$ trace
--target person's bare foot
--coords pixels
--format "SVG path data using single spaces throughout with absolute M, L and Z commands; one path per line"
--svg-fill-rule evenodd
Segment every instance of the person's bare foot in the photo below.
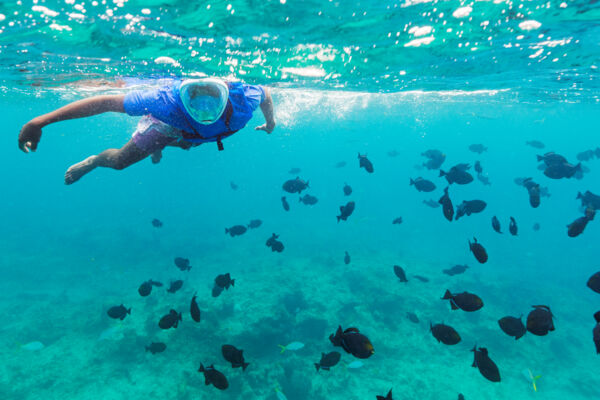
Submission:
M 93 170 L 96 167 L 95 162 L 97 156 L 91 156 L 86 159 L 78 163 L 73 165 L 66 171 L 65 176 L 65 184 L 69 185 L 77 181 L 86 174 Z
M 151 159 L 153 164 L 157 164 L 161 161 L 162 157 L 162 151 L 160 150 L 158 150 L 151 154 Z

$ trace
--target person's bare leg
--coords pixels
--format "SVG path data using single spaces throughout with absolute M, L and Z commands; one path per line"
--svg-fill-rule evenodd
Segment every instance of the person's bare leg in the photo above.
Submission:
M 121 170 L 140 161 L 151 154 L 144 151 L 137 147 L 134 142 L 131 140 L 120 149 L 108 149 L 97 155 L 91 156 L 84 160 L 70 167 L 65 174 L 65 184 L 69 185 L 77 181 L 82 177 L 97 167 L 101 167 L 112 168 L 117 170 Z

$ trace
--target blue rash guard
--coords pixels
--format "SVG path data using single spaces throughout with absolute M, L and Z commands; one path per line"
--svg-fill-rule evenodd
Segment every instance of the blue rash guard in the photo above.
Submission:
M 204 125 L 197 122 L 187 113 L 179 95 L 179 91 L 182 81 L 177 80 L 165 86 L 156 89 L 136 90 L 127 93 L 124 99 L 124 110 L 128 115 L 135 116 L 150 115 L 160 121 L 188 133 L 183 138 L 189 142 L 200 143 L 217 141 L 220 135 L 227 135 L 243 128 L 251 118 L 252 114 L 265 98 L 265 93 L 263 87 L 256 85 L 249 85 L 239 82 L 228 82 L 229 90 L 229 97 L 226 111 L 214 124 Z M 227 115 L 229 114 L 229 124 L 225 124 Z

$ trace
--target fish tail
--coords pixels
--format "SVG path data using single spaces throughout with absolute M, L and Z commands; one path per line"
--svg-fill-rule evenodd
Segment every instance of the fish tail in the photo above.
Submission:
M 318 373 L 319 369 L 320 371 L 320 364 L 316 363 L 314 364 Z
M 452 295 L 450 291 L 448 290 L 447 289 L 443 297 L 441 298 L 445 300 L 448 299 L 452 299 Z
M 584 196 L 580 193 L 582 192 L 578 192 L 577 197 L 576 195 L 576 199 L 582 199 L 583 197 Z
M 280 354 L 283 354 L 285 352 L 286 348 L 286 347 L 282 345 L 279 345 L 277 346 L 281 348 Z
M 231 286 L 234 286 L 235 279 L 232 279 L 231 282 Z
M 199 372 L 204 372 L 205 370 L 205 368 L 204 368 L 202 363 L 201 363 L 199 368 L 198 371 Z
M 127 314 L 131 314 L 131 309 L 130 307 L 127 311 Z
M 228 234 L 229 233 L 229 229 L 227 228 L 225 228 L 225 233 Z
M 341 218 L 340 216 L 336 216 L 337 220 L 338 224 Z
M 409 186 L 410 185 L 414 185 L 415 182 L 414 181 L 411 177 L 410 180 Z
M 451 300 L 450 302 L 451 308 L 452 310 L 456 310 L 459 309 L 459 308 L 454 301 Z
M 242 370 L 245 371 L 245 370 L 249 365 L 249 363 L 243 363 L 242 366 Z
M 543 161 L 544 159 L 544 157 L 539 155 L 536 156 L 537 158 L 538 163 L 539 161 Z
M 442 177 L 446 175 L 446 171 L 445 173 L 441 168 L 440 170 L 439 177 Z
M 145 350 L 147 353 L 150 349 L 149 346 L 145 346 Z

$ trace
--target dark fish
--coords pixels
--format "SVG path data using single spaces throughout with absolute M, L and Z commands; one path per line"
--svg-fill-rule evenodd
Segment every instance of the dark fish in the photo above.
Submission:
M 358 156 L 359 162 L 359 168 L 363 168 L 369 173 L 373 173 L 374 169 L 372 164 L 370 160 L 369 161 L 366 155 L 362 156 L 359 152 Z
M 466 265 L 456 265 L 448 269 L 444 269 L 442 272 L 445 274 L 452 276 L 464 273 L 469 267 Z
M 438 208 L 440 207 L 440 203 L 432 199 L 428 199 L 430 200 L 423 200 L 423 204 L 424 204 L 431 208 Z
M 597 354 L 600 354 L 600 311 L 599 311 L 594 314 L 595 322 L 596 320 L 596 325 L 593 329 L 593 339 L 596 349 Z
M 355 201 L 351 201 L 346 204 L 347 205 L 341 206 L 340 207 L 340 215 L 336 217 L 337 219 L 338 224 L 340 220 L 346 221 L 348 217 L 352 214 L 355 208 Z
M 240 187 L 232 181 L 231 180 L 230 185 L 230 186 L 232 190 L 236 190 Z
M 357 328 L 348 328 L 343 331 L 340 325 L 335 334 L 331 334 L 329 338 L 333 345 L 342 347 L 346 352 L 353 355 L 358 358 L 365 359 L 374 354 L 374 348 L 370 341 L 365 335 L 361 334 Z
M 201 313 L 198 305 L 196 301 L 196 292 L 191 299 L 190 308 L 190 312 L 192 319 L 196 322 L 200 322 L 201 318 Z
M 281 197 L 282 205 L 285 211 L 289 211 L 290 209 L 289 205 L 285 196 Z
M 589 221 L 593 220 L 595 216 L 595 210 L 591 208 L 587 208 L 584 216 L 577 219 L 567 226 L 569 232 L 567 232 L 569 237 L 576 237 L 583 233 Z
M 531 306 L 535 309 L 528 314 L 526 325 L 528 331 L 535 335 L 539 336 L 543 336 L 547 335 L 549 331 L 553 331 L 555 330 L 552 318 L 553 316 L 549 307 L 539 305 L 541 306 Z
M 456 211 L 456 215 L 455 220 L 457 220 L 461 217 L 465 215 L 470 216 L 471 214 L 478 213 L 482 212 L 486 207 L 487 203 L 481 200 L 472 200 L 470 201 L 464 201 L 459 205 L 457 206 Z
M 540 203 L 540 185 L 536 183 L 531 178 L 527 178 L 523 180 L 523 186 L 528 190 L 530 205 L 534 208 L 539 207 Z
M 346 250 L 344 258 L 344 262 L 347 266 L 351 261 L 351 259 L 349 254 Z
M 500 382 L 500 374 L 498 368 L 494 362 L 489 358 L 487 348 L 481 348 L 481 346 L 478 350 L 476 345 L 472 350 L 474 353 L 474 361 L 472 365 L 473 367 L 477 367 L 482 375 L 487 379 L 493 382 Z
M 395 218 L 392 222 L 392 224 L 402 224 L 403 220 L 402 217 L 399 217 Z
M 234 286 L 235 279 L 231 279 L 230 273 L 225 273 L 227 274 L 222 274 L 218 275 L 215 279 L 215 285 L 217 286 L 228 290 L 230 286 Z
M 282 242 L 278 240 L 276 240 L 280 237 L 274 233 L 273 233 L 271 237 L 266 241 L 266 246 L 271 248 L 272 252 L 281 252 L 284 250 L 284 246 Z
M 191 270 L 192 267 L 188 264 L 190 263 L 189 259 L 184 258 L 180 257 L 176 257 L 174 260 L 176 267 L 182 271 L 187 271 Z
M 205 381 L 205 385 L 209 385 L 211 384 L 216 388 L 220 390 L 224 390 L 228 388 L 229 385 L 227 379 L 224 374 L 214 368 L 214 366 L 212 365 L 206 368 L 201 364 L 198 372 L 204 373 Z
M 473 144 L 469 146 L 469 150 L 475 153 L 481 154 L 489 149 L 482 144 Z
M 410 185 L 414 185 L 416 189 L 420 192 L 430 192 L 435 191 L 436 187 L 434 183 L 421 177 L 419 177 L 414 180 L 411 177 L 410 181 Z
M 157 228 L 161 228 L 163 225 L 163 223 L 159 220 L 155 218 L 151 222 L 153 227 Z
M 154 354 L 161 353 L 166 350 L 166 344 L 161 342 L 152 342 L 149 346 L 145 346 L 145 351 L 147 352 L 151 352 L 154 356 Z
M 428 159 L 427 163 L 422 163 L 426 168 L 432 170 L 439 169 L 445 160 L 446 156 L 442 152 L 438 150 L 432 149 L 420 154 Z
M 232 237 L 239 236 L 245 233 L 247 230 L 246 226 L 240 225 L 235 225 L 230 228 L 225 228 L 225 233 L 230 235 Z
M 534 148 L 541 149 L 542 149 L 546 146 L 541 141 L 535 140 L 531 140 L 533 141 L 527 141 L 526 144 Z
M 404 283 L 408 282 L 405 272 L 402 267 L 398 266 L 399 265 L 394 265 L 394 271 L 395 275 L 399 278 L 400 282 L 404 282 Z
M 539 231 L 540 229 L 540 224 L 538 223 L 534 223 L 533 227 L 531 228 L 535 231 Z
M 244 372 L 246 368 L 250 364 L 245 362 L 243 354 L 243 350 L 238 349 L 232 345 L 222 345 L 222 354 L 226 361 L 230 362 L 233 368 L 241 367 Z
M 549 152 L 541 156 L 537 154 L 537 160 L 538 162 L 542 162 L 546 164 L 546 166 L 565 164 L 568 163 L 567 159 L 563 156 L 555 153 L 553 152 Z
M 222 293 L 224 289 L 223 288 L 216 285 L 214 285 L 211 292 L 212 296 L 213 297 L 217 297 Z
M 309 187 L 309 183 L 308 181 L 304 181 L 298 177 L 294 179 L 286 181 L 282 186 L 283 190 L 289 193 L 296 193 L 300 194 L 301 192 Z
M 518 229 L 517 224 L 515 219 L 511 216 L 510 219 L 509 231 L 513 236 L 517 236 L 518 232 Z
M 544 175 L 552 179 L 557 179 L 570 178 L 574 176 L 577 172 L 582 170 L 581 163 L 574 166 L 568 163 L 558 164 L 549 165 L 544 171 Z
M 390 150 L 392 151 L 388 151 L 387 154 L 388 156 L 393 158 L 397 157 L 400 153 L 396 150 Z
M 138 289 L 138 293 L 143 297 L 150 295 L 153 286 L 151 282 L 152 281 L 146 281 L 141 284 Z
M 587 284 L 588 287 L 595 292 L 600 294 L 600 272 L 597 272 L 588 279 Z
M 444 195 L 439 199 L 438 203 L 442 205 L 443 211 L 443 213 L 446 219 L 451 222 L 453 219 L 454 214 L 454 210 L 453 205 L 448 192 L 449 187 L 444 188 Z
M 594 150 L 588 150 L 578 153 L 577 156 L 576 156 L 579 161 L 588 161 L 592 158 L 594 157 Z
M 336 163 L 335 167 L 337 168 L 341 168 L 346 166 L 346 161 L 341 161 L 337 163 Z
M 471 251 L 474 255 L 478 262 L 482 263 L 480 264 L 486 263 L 488 259 L 488 255 L 484 247 L 479 243 L 478 243 L 476 238 L 474 236 L 474 241 L 472 244 L 469 240 L 469 246 Z
M 492 219 L 492 226 L 495 232 L 502 234 L 501 229 L 500 223 L 497 217 L 495 215 Z
M 481 173 L 478 173 L 477 176 L 478 179 L 483 185 L 488 186 L 486 185 L 491 185 L 490 181 L 488 176 Z
M 433 336 L 437 341 L 447 345 L 454 345 L 458 344 L 461 340 L 460 336 L 456 330 L 450 326 L 444 324 L 440 324 L 432 325 L 430 322 L 430 330 Z
M 413 275 L 413 277 L 422 282 L 429 282 L 429 279 L 426 277 L 419 275 Z
M 476 161 L 474 166 L 474 170 L 479 174 L 482 174 L 483 170 L 482 169 L 482 165 L 481 167 L 480 161 Z
M 262 221 L 259 219 L 254 219 L 250 221 L 248 225 L 248 228 L 253 229 L 255 229 L 261 226 L 262 225 Z
M 351 186 L 350 186 L 346 183 L 345 183 L 343 188 L 343 192 L 345 196 L 347 196 L 351 195 L 353 190 L 352 190 Z
M 393 400 L 392 395 L 392 390 L 391 388 L 385 397 L 383 396 L 377 395 L 376 398 L 378 400 Z
M 419 323 L 419 320 L 416 314 L 412 312 L 406 312 L 406 315 L 409 321 L 410 321 L 417 324 Z
M 483 302 L 479 296 L 471 293 L 466 292 L 455 294 L 453 294 L 447 289 L 442 299 L 450 301 L 451 309 L 454 310 L 460 309 L 467 312 L 473 312 L 478 310 L 483 307 Z
M 171 308 L 170 312 L 162 317 L 159 322 L 159 327 L 164 330 L 172 328 L 177 328 L 179 323 L 182 319 L 181 313 L 176 313 L 178 312 Z
M 581 200 L 582 207 L 587 208 L 592 208 L 596 210 L 600 210 L 600 196 L 596 195 L 589 191 L 587 191 L 583 194 L 579 191 L 576 198 Z
M 447 172 L 440 169 L 440 177 L 445 177 L 449 184 L 455 183 L 463 185 L 473 182 L 473 177 L 470 173 L 463 169 L 459 166 L 454 166 Z
M 506 316 L 497 321 L 502 331 L 508 335 L 515 338 L 516 341 L 523 336 L 526 332 L 526 328 L 522 321 L 521 317 L 518 318 L 510 316 Z
M 114 306 L 108 309 L 107 313 L 110 318 L 123 320 L 126 316 L 126 315 L 131 314 L 131 308 L 128 309 L 122 304 L 118 306 Z
M 314 196 L 307 194 L 303 195 L 305 196 L 299 198 L 299 201 L 304 204 L 307 205 L 313 205 L 317 203 L 318 202 L 318 198 Z
M 465 400 L 465 398 L 463 394 L 459 393 L 458 396 L 458 400 Z
M 172 293 L 176 293 L 183 285 L 183 280 L 175 280 L 177 281 L 172 281 L 170 282 L 170 286 L 167 290 L 167 292 Z
M 287 172 L 290 174 L 295 175 L 300 173 L 301 171 L 301 169 L 297 167 L 293 167 Z
M 321 369 L 329 371 L 331 367 L 335 366 L 339 362 L 341 358 L 341 353 L 334 351 L 327 354 L 323 353 L 319 362 L 314 364 L 318 372 Z

